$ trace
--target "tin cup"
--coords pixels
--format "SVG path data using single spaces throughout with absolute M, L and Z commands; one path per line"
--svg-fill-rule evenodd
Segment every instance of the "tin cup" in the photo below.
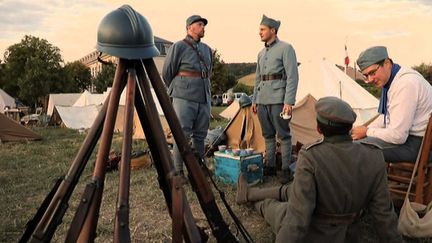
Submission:
M 232 152 L 234 156 L 239 156 L 240 155 L 240 151 L 242 150 L 238 149 L 232 149 Z
M 286 114 L 288 113 L 281 112 L 280 115 L 281 118 L 285 120 L 290 119 L 291 118 L 291 114 Z
M 226 148 L 227 148 L 226 145 L 220 145 L 219 144 L 218 149 L 220 152 L 225 152 Z

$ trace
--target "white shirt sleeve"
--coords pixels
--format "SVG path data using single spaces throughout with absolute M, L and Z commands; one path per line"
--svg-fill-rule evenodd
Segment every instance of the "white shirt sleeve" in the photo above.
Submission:
M 418 101 L 419 86 L 416 81 L 415 83 L 408 79 L 399 78 L 394 80 L 388 92 L 388 98 L 386 122 L 386 127 L 368 127 L 367 136 L 376 137 L 386 142 L 396 144 L 404 144 L 409 134 L 410 128 L 412 127 Z
M 384 128 L 384 115 L 382 114 L 380 114 L 377 118 L 372 121 L 368 126 L 368 128 Z

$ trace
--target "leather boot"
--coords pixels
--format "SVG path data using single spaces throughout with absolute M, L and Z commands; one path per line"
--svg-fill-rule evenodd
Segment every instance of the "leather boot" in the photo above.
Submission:
M 265 154 L 266 160 L 266 165 L 269 167 L 275 167 L 276 165 L 276 142 L 275 138 L 271 138 L 273 139 L 265 139 L 266 155 Z
M 236 200 L 237 204 L 243 204 L 247 202 L 253 202 L 260 201 L 266 199 L 273 199 L 280 200 L 281 198 L 281 191 L 282 187 L 280 186 L 268 188 L 259 188 L 249 187 L 246 179 L 243 174 L 244 173 L 240 173 L 238 181 L 237 186 Z
M 279 183 L 283 184 L 281 185 L 287 184 L 293 180 L 294 178 L 292 172 L 288 169 L 289 170 L 284 170 L 278 171 L 278 179 Z
M 263 171 L 263 175 L 266 176 L 276 176 L 277 174 L 277 172 L 276 167 L 264 166 Z
M 236 199 L 236 203 L 239 204 L 243 204 L 247 202 L 248 186 L 247 180 L 246 179 L 243 174 L 241 172 L 238 178 L 237 184 Z
M 281 169 L 284 170 L 289 170 L 289 166 L 291 162 L 291 156 L 292 148 L 291 139 L 281 140 L 281 158 L 282 164 Z

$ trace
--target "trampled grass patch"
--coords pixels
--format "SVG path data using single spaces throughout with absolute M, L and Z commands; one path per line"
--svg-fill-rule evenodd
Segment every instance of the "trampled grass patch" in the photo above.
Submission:
M 43 141 L 15 143 L 4 143 L 0 145 L 0 218 L 0 242 L 16 242 L 24 230 L 26 222 L 33 217 L 45 197 L 51 189 L 56 179 L 66 174 L 85 137 L 74 130 L 55 128 L 41 128 L 36 131 L 43 136 Z M 159 187 L 158 176 L 154 167 L 133 171 L 131 175 L 130 198 L 130 228 L 132 240 L 136 242 L 162 242 L 171 241 L 171 221 L 162 192 Z M 107 172 L 98 225 L 96 242 L 112 242 L 117 197 L 119 176 L 118 171 Z M 250 233 L 257 242 L 270 242 L 275 239 L 270 228 L 258 214 L 252 205 L 242 206 L 235 205 L 235 187 L 217 182 L 219 187 L 224 191 L 227 200 Z M 90 182 L 92 175 L 96 152 L 94 152 L 89 161 L 71 198 L 68 209 L 63 219 L 63 223 L 59 226 L 53 238 L 53 242 L 63 242 L 86 184 Z M 184 186 L 189 204 L 198 225 L 209 228 L 196 197 L 189 184 Z M 363 242 L 378 242 L 371 222 L 366 218 L 363 223 Z M 223 206 L 218 194 L 214 191 L 218 205 L 226 221 L 232 226 L 232 222 Z M 116 134 L 113 139 L 113 147 L 116 152 L 120 152 L 122 137 Z M 133 151 L 143 150 L 148 146 L 142 141 L 133 141 Z M 429 242 L 428 239 L 419 240 L 405 239 L 410 242 Z M 210 238 L 210 242 L 215 242 L 215 238 Z

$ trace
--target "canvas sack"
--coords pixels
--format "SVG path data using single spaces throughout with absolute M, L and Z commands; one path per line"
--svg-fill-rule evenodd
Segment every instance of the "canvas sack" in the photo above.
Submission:
M 432 237 L 432 202 L 426 205 L 419 203 L 414 202 L 410 202 L 409 198 L 409 194 L 413 181 L 415 175 L 418 167 L 419 161 L 420 156 L 417 156 L 416 164 L 415 164 L 405 199 L 399 215 L 398 231 L 403 235 L 416 238 Z M 421 148 L 424 142 L 423 140 Z

